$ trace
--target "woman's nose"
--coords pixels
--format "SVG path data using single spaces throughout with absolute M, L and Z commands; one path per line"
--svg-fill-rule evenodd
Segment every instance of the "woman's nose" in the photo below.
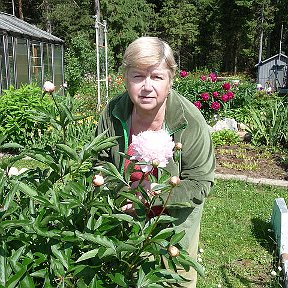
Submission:
M 151 79 L 150 77 L 146 77 L 144 83 L 144 88 L 145 90 L 149 90 L 149 91 L 153 89 Z

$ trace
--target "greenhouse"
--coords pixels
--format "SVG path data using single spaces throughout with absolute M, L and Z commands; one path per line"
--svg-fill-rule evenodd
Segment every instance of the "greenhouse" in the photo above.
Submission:
M 18 88 L 23 84 L 28 83 L 36 83 L 41 87 L 45 81 L 53 81 L 58 88 L 64 83 L 64 41 L 16 17 L 5 13 L 0 12 L 0 93 L 11 86 Z

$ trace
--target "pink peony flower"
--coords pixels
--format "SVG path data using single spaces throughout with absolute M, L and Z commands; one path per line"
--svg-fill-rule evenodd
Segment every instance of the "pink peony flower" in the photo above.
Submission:
M 209 76 L 211 82 L 216 82 L 217 80 L 217 75 L 214 73 L 210 73 Z
M 179 76 L 183 78 L 187 76 L 188 76 L 188 72 L 185 70 L 181 70 L 179 74 L 181 75 Z
M 217 91 L 213 91 L 215 92 L 212 92 L 212 96 L 216 98 L 220 95 L 219 94 Z
M 201 94 L 201 97 L 203 101 L 205 101 L 209 100 L 209 94 L 206 92 L 205 92 Z
M 208 78 L 204 75 L 201 75 L 200 78 L 202 81 L 206 81 L 207 79 Z
M 221 97 L 221 99 L 224 103 L 225 102 L 229 101 L 229 96 L 227 94 L 223 94 Z
M 48 93 L 50 93 L 54 92 L 55 88 L 55 86 L 52 82 L 48 81 L 46 81 L 43 86 L 43 90 Z
M 223 82 L 222 88 L 227 91 L 230 90 L 231 86 L 230 83 L 226 82 L 224 84 Z
M 172 140 L 172 138 L 164 129 L 157 131 L 146 131 L 142 132 L 137 135 L 132 135 L 132 144 L 131 142 L 133 152 L 133 156 L 130 158 L 131 160 L 144 161 L 148 163 L 147 165 L 140 165 L 142 171 L 147 172 L 151 171 L 153 167 L 152 162 L 155 163 L 156 160 L 159 167 L 165 167 L 169 161 L 173 156 L 173 151 L 175 144 Z
M 232 91 L 228 91 L 226 94 L 228 95 L 229 99 L 229 100 L 233 98 L 234 98 L 234 93 Z
M 194 104 L 199 110 L 201 109 L 202 105 L 203 104 L 199 101 L 195 101 Z
M 211 103 L 211 109 L 215 110 L 219 110 L 221 105 L 220 104 L 219 102 L 215 101 Z

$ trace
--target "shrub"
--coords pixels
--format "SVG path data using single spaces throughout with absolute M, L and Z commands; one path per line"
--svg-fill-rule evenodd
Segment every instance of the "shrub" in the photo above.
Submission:
M 223 117 L 225 116 L 227 111 L 231 108 L 231 104 L 234 100 L 236 92 L 238 88 L 238 84 L 227 82 L 223 82 L 217 81 L 217 76 L 212 73 L 208 76 L 204 75 L 199 76 L 197 73 L 197 79 L 192 73 L 188 73 L 185 71 L 181 71 L 179 76 L 176 77 L 174 83 L 174 89 L 192 102 L 202 113 L 207 121 L 210 122 L 214 114 L 217 114 Z
M 238 134 L 236 132 L 229 129 L 224 129 L 222 130 L 216 131 L 211 134 L 213 143 L 215 147 L 219 146 L 232 145 L 238 144 L 240 142 L 240 138 Z
M 33 84 L 29 85 L 23 85 L 19 90 L 12 87 L 4 92 L 0 97 L 0 134 L 6 135 L 6 142 L 16 142 L 25 146 L 31 143 L 41 136 L 43 132 L 47 127 L 45 123 L 37 123 L 30 118 L 30 110 L 41 107 L 48 107 L 51 103 L 51 99 L 47 97 L 42 100 L 42 92 L 40 88 Z
M 188 269 L 192 266 L 203 276 L 203 270 L 178 244 L 185 232 L 176 232 L 170 225 L 174 219 L 167 215 L 161 215 L 151 218 L 146 216 L 156 197 L 161 201 L 160 193 L 151 198 L 140 188 L 132 189 L 127 181 L 134 170 L 132 165 L 123 177 L 112 164 L 106 163 L 99 167 L 91 168 L 92 164 L 103 149 L 108 149 L 115 145 L 115 138 L 108 138 L 102 134 L 85 144 L 80 150 L 76 150 L 67 143 L 67 133 L 68 127 L 81 119 L 69 112 L 73 99 L 67 97 L 65 102 L 58 103 L 53 111 L 43 109 L 34 117 L 42 123 L 46 122 L 62 132 L 61 142 L 41 148 L 31 148 L 24 154 L 44 164 L 44 168 L 31 169 L 19 175 L 8 177 L 8 171 L 14 161 L 12 157 L 0 164 L 0 201 L 1 205 L 0 216 L 1 245 L 0 261 L 1 265 L 0 284 L 4 287 L 100 287 L 110 288 L 118 287 L 167 287 L 167 283 L 176 283 L 184 280 L 173 270 L 178 266 Z M 172 193 L 173 187 L 170 176 L 165 170 L 159 168 L 159 181 L 153 189 L 156 191 L 161 189 L 162 193 Z M 135 216 L 125 213 L 121 210 L 128 198 L 135 206 Z M 166 258 L 171 269 L 162 269 L 162 257 Z M 147 207 L 135 194 L 140 192 L 147 201 Z M 171 253 L 171 246 L 177 246 L 181 253 Z

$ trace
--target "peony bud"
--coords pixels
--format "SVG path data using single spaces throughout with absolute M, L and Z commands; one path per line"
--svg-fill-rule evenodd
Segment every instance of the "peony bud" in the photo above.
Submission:
M 155 159 L 153 160 L 152 161 L 152 166 L 156 168 L 157 167 L 158 167 L 160 163 L 159 160 Z
M 45 92 L 50 93 L 54 92 L 55 88 L 55 86 L 52 82 L 48 81 L 46 81 L 43 86 L 43 88 Z
M 179 256 L 180 252 L 178 248 L 175 246 L 169 246 L 167 252 L 168 250 L 168 252 L 171 257 L 175 257 Z
M 92 182 L 95 187 L 98 187 L 103 185 L 104 183 L 104 179 L 102 175 L 96 175 L 93 177 L 93 181 Z
M 181 150 L 182 148 L 182 143 L 179 142 L 175 144 L 175 149 L 177 150 Z
M 171 180 L 169 181 L 172 186 L 176 186 L 180 184 L 180 178 L 177 176 L 173 176 L 169 179 Z

